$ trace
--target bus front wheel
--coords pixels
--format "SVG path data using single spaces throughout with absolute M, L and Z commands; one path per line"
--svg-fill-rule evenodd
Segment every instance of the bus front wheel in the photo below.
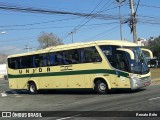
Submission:
M 28 86 L 29 93 L 32 94 L 37 94 L 37 88 L 35 83 L 34 82 L 30 82 Z
M 108 93 L 109 89 L 108 91 L 108 86 L 107 85 L 104 81 L 98 80 L 95 84 L 95 91 L 99 94 L 104 94 Z

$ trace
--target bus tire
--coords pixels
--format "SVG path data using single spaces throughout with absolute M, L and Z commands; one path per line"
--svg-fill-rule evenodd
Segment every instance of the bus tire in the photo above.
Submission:
M 96 92 L 96 93 L 101 94 L 105 94 L 109 92 L 108 86 L 104 81 L 98 80 L 95 84 L 95 88 L 94 88 Z
M 34 95 L 32 94 L 37 94 L 37 87 L 35 83 L 34 82 L 30 82 L 28 86 L 29 94 Z

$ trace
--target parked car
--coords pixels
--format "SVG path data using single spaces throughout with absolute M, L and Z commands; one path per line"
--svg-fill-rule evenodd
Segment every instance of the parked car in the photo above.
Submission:
M 153 59 L 149 59 L 148 62 L 148 67 L 152 68 L 156 68 L 160 66 L 160 61 L 158 59 L 154 58 Z

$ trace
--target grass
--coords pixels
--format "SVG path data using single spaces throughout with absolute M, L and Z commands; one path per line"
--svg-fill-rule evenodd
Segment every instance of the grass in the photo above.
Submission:
M 152 84 L 160 84 L 160 68 L 150 68 L 152 81 Z
M 150 68 L 151 74 L 152 79 L 155 79 L 160 78 L 160 68 Z

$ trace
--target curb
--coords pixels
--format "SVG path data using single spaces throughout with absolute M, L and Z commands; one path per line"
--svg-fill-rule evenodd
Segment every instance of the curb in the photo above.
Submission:
M 160 84 L 160 78 L 156 78 L 156 79 L 151 80 L 151 85 L 156 85 Z

